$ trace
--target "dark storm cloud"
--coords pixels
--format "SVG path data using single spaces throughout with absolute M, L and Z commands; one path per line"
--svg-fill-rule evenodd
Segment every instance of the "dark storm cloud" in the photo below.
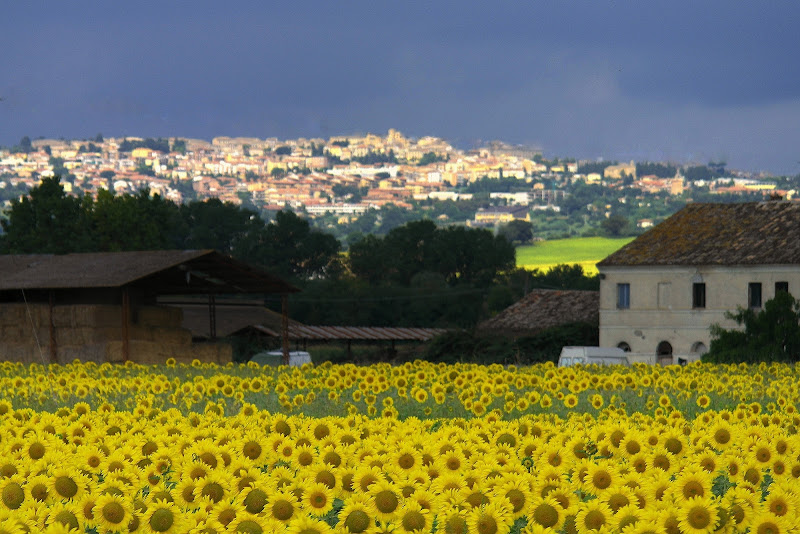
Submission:
M 8 7 L 0 25 L 3 45 L 0 72 L 0 143 L 13 144 L 23 135 L 82 137 L 102 132 L 108 135 L 177 135 L 210 138 L 217 135 L 320 136 L 398 128 L 412 135 L 437 135 L 466 144 L 476 140 L 496 138 L 541 145 L 551 154 L 596 158 L 714 158 L 727 153 L 732 164 L 796 173 L 794 152 L 800 97 L 800 64 L 792 58 L 797 48 L 792 26 L 800 12 L 799 4 L 784 2 L 550 2 L 490 3 L 465 0 L 458 2 L 327 2 L 285 3 L 238 2 L 146 3 L 16 4 Z

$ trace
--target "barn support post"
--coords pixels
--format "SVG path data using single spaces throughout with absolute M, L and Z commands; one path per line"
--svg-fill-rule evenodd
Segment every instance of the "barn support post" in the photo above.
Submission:
M 288 305 L 288 293 L 281 294 L 281 331 L 282 341 L 283 361 L 284 365 L 289 365 L 290 361 L 289 348 L 289 329 L 288 312 L 289 314 Z
M 57 363 L 57 344 L 55 327 L 54 316 L 54 304 L 55 298 L 53 290 L 49 290 L 49 345 L 50 359 L 51 363 Z
M 211 340 L 216 340 L 217 336 L 216 329 L 216 306 L 215 295 L 209 294 L 208 298 L 209 312 L 209 336 Z
M 129 330 L 130 308 L 130 297 L 128 288 L 126 287 L 122 289 L 122 358 L 124 363 L 130 360 L 130 346 L 129 339 L 130 335 Z

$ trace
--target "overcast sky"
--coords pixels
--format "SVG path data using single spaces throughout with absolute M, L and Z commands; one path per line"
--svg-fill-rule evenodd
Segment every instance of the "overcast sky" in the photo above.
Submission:
M 384 135 L 391 127 L 411 136 L 438 135 L 464 149 L 493 139 L 542 147 L 546 157 L 565 156 L 587 159 L 705 162 L 723 159 L 733 168 L 787 174 L 800 173 L 800 41 L 798 34 L 800 2 L 682 1 L 527 1 L 387 2 L 377 1 L 254 2 L 194 0 L 190 2 L 4 2 L 0 32 L 0 145 L 15 145 L 21 137 L 172 136 L 206 138 L 224 135 L 289 138 L 373 132 Z

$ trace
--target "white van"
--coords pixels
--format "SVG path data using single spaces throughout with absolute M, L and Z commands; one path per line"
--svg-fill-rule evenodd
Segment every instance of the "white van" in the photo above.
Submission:
M 263 352 L 253 355 L 250 361 L 258 363 L 261 365 L 271 365 L 275 366 L 283 364 L 283 352 L 279 350 L 274 351 Z M 289 351 L 289 366 L 301 366 L 307 363 L 313 363 L 309 353 L 305 351 Z
M 619 348 L 611 348 L 587 346 L 565 346 L 562 349 L 558 362 L 558 367 L 565 367 L 579 364 L 586 365 L 590 364 L 607 365 L 630 365 L 625 352 Z

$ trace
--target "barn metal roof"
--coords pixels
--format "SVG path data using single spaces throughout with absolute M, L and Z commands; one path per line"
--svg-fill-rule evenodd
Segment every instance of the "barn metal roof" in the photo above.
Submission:
M 447 330 L 431 328 L 374 327 L 332 326 L 311 326 L 294 324 L 289 326 L 289 339 L 340 340 L 409 340 L 425 341 L 442 334 Z M 251 326 L 258 331 L 271 336 L 280 337 L 280 331 L 263 325 L 255 325 Z
M 34 255 L 0 255 L 0 291 L 24 289 L 53 289 L 139 287 L 161 294 L 226 293 L 291 293 L 299 290 L 281 279 L 252 267 L 213 250 L 164 250 L 156 251 L 81 253 L 61 255 L 38 254 Z

